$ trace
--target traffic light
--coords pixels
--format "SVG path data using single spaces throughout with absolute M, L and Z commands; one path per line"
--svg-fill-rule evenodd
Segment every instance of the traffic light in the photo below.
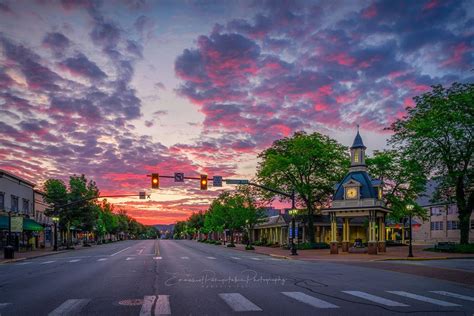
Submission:
M 207 190 L 208 184 L 208 179 L 207 175 L 201 175 L 200 178 L 200 184 L 201 190 Z
M 153 173 L 152 176 L 151 181 L 151 185 L 152 189 L 159 189 L 159 174 L 157 173 Z

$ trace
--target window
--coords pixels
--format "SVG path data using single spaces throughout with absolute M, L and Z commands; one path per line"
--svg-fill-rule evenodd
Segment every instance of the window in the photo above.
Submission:
M 444 228 L 444 223 L 440 221 L 434 221 L 436 222 L 431 222 L 431 230 L 434 231 L 439 230 L 443 230 Z
M 23 213 L 28 214 L 29 214 L 29 200 L 25 199 L 23 199 L 23 207 L 22 209 Z
M 448 206 L 447 214 L 458 214 L 458 212 L 457 205 L 453 204 L 452 204 Z
M 459 221 L 448 221 L 447 224 L 447 229 L 450 230 L 458 230 L 459 228 Z
M 19 208 L 19 198 L 17 196 L 11 195 L 11 211 L 13 211 L 18 212 Z
M 357 149 L 355 150 L 354 151 L 354 162 L 359 162 L 359 150 Z
M 471 220 L 471 230 L 474 230 L 474 220 Z
M 382 200 L 383 194 L 383 192 L 382 187 L 379 187 L 378 190 L 378 199 L 381 200 Z
M 0 210 L 4 210 L 5 208 L 4 197 L 4 193 L 2 192 L 0 192 Z
M 432 207 L 431 210 L 431 215 L 433 216 L 442 215 L 443 207 Z

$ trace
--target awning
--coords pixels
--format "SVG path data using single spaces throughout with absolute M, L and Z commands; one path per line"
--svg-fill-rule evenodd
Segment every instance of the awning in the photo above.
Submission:
M 43 226 L 32 219 L 27 218 L 23 218 L 23 230 L 32 231 L 40 231 L 45 230 Z M 8 230 L 8 226 L 9 222 L 8 216 L 0 216 L 0 230 Z

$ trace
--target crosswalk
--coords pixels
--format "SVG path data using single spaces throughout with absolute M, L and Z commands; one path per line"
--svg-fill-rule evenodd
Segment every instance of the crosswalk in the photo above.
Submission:
M 394 312 L 412 312 L 418 308 L 425 309 L 427 303 L 442 312 L 442 308 L 461 308 L 464 301 L 473 309 L 473 305 L 468 302 L 474 302 L 474 296 L 445 291 L 426 291 L 422 293 L 389 290 L 372 293 L 355 290 L 345 290 L 335 295 L 333 292 L 330 296 L 319 293 L 306 293 L 298 291 L 291 291 L 275 292 L 274 299 L 279 301 L 284 306 L 292 301 L 307 307 L 317 313 L 317 310 L 330 309 L 344 311 L 352 311 L 355 303 L 364 303 L 369 302 L 377 305 L 390 307 Z M 231 292 L 212 294 L 217 296 L 211 300 L 219 299 L 227 306 L 230 312 L 265 312 L 264 303 L 258 298 L 251 298 L 251 294 Z M 170 295 L 161 294 L 157 295 L 146 295 L 140 300 L 141 304 L 138 311 L 140 316 L 162 315 L 171 315 L 174 297 Z M 91 299 L 82 298 L 66 299 L 54 309 L 47 314 L 50 316 L 78 314 L 90 303 Z M 13 304 L 0 302 L 0 314 L 3 309 L 10 308 Z

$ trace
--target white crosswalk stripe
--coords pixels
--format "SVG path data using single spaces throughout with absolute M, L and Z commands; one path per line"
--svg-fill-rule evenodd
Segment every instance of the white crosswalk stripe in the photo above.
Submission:
M 19 263 L 15 264 L 17 265 L 27 265 L 33 263 L 31 262 L 21 262 Z
M 50 313 L 47 315 L 52 316 L 59 316 L 66 315 L 77 314 L 89 303 L 90 299 L 68 299 L 58 307 Z
M 361 298 L 380 304 L 387 306 L 391 306 L 393 307 L 397 306 L 402 307 L 406 307 L 410 305 L 408 305 L 391 300 L 387 299 L 367 293 L 359 291 L 343 291 L 341 292 L 345 293 Z
M 309 305 L 318 308 L 337 308 L 339 307 L 335 305 L 325 301 L 319 299 L 301 292 L 281 292 L 281 293 L 298 301 Z
M 108 259 L 106 258 L 101 258 L 96 261 L 105 261 Z
M 237 260 L 241 260 L 241 258 L 237 257 L 230 257 L 233 259 Z
M 160 295 L 156 296 L 155 295 L 151 296 L 144 296 L 144 302 L 141 308 L 140 312 L 140 316 L 163 315 L 170 315 L 171 313 L 169 295 Z M 155 306 L 154 311 L 153 306 Z M 153 314 L 152 311 L 153 310 Z
M 245 297 L 239 293 L 220 293 L 219 296 L 220 297 L 226 302 L 233 311 L 238 312 L 263 311 L 262 310 L 262 309 L 253 303 Z
M 190 257 L 184 256 L 182 257 L 181 258 L 181 259 L 186 260 L 190 259 L 188 258 Z
M 0 310 L 6 307 L 12 303 L 0 303 Z
M 440 300 L 435 299 L 428 297 L 407 292 L 403 291 L 387 291 L 387 292 L 405 297 L 429 303 L 440 306 L 447 307 L 451 307 L 460 306 L 460 305 Z
M 217 259 L 216 258 L 211 256 L 209 256 L 205 258 L 207 258 L 213 260 Z
M 154 260 L 161 260 L 162 259 L 161 255 L 160 257 L 153 257 Z
M 41 264 L 48 264 L 56 262 L 57 261 L 47 261 L 40 263 Z
M 262 259 L 254 257 L 252 257 L 249 259 L 257 261 L 261 261 Z
M 128 257 L 127 256 L 126 261 L 134 260 L 136 258 L 132 257 Z
M 74 259 L 67 262 L 74 263 L 80 261 L 80 259 Z
M 467 296 L 455 293 L 443 291 L 430 291 L 430 292 L 446 296 L 461 299 L 463 300 L 474 301 L 474 297 Z

